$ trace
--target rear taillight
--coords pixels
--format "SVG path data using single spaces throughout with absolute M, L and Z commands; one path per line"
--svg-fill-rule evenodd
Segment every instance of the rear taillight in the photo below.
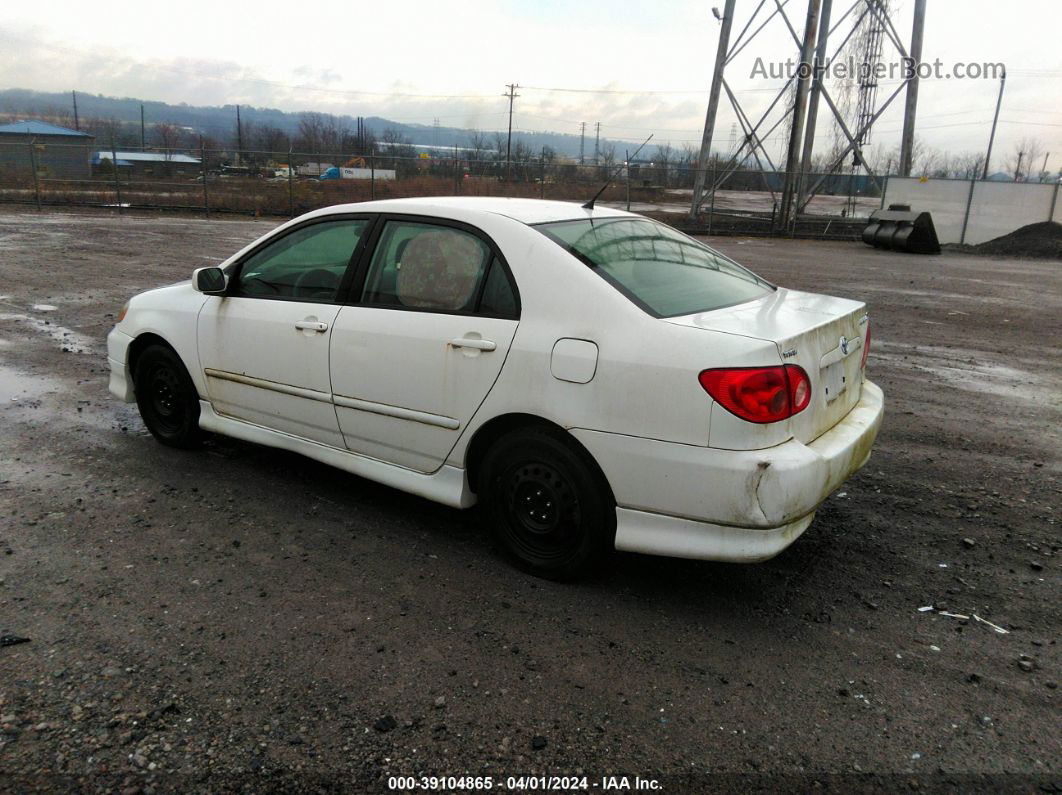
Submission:
M 860 368 L 865 368 L 870 348 L 871 338 L 871 332 L 869 320 L 867 322 L 867 328 L 864 343 Z
M 756 423 L 771 423 L 783 420 L 803 410 L 811 401 L 811 384 L 806 372 L 800 366 L 791 364 L 771 367 L 747 368 L 723 368 L 704 370 L 699 375 L 699 382 L 708 394 L 730 412 L 745 420 Z

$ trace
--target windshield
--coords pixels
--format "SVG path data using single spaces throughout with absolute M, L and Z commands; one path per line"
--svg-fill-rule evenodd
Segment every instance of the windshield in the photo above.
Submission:
M 634 302 L 656 317 L 671 317 L 712 310 L 752 300 L 774 289 L 770 284 L 728 258 L 693 239 L 663 224 L 645 218 L 611 218 L 599 220 L 584 219 L 536 225 L 537 229 L 596 271 Z

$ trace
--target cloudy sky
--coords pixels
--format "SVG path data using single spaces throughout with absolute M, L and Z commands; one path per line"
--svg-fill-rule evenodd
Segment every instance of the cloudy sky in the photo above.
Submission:
M 32 3 L 7 3 L 0 17 L 0 88 L 78 91 L 200 105 L 237 103 L 280 108 L 382 116 L 401 121 L 496 130 L 506 125 L 505 83 L 519 82 L 515 128 L 578 133 L 579 122 L 600 123 L 603 138 L 639 140 L 653 131 L 655 144 L 668 139 L 675 145 L 699 142 L 719 26 L 710 11 L 723 0 L 635 2 L 623 0 L 521 0 L 373 3 L 321 0 L 308 4 L 202 2 L 195 0 L 152 6 L 100 0 L 91 3 L 38 0 Z M 1049 170 L 1062 169 L 1062 4 L 1055 0 L 929 0 L 923 60 L 941 59 L 947 72 L 956 63 L 1005 63 L 1008 80 L 995 152 L 1003 159 L 1029 138 L 1050 154 Z M 940 79 L 922 81 L 918 133 L 925 145 L 953 152 L 984 151 L 998 89 L 997 79 Z M 727 79 L 749 116 L 759 118 L 783 81 L 751 76 L 757 57 L 771 63 L 796 55 L 786 24 L 777 15 L 727 69 Z M 903 101 L 902 93 L 877 124 L 871 142 L 890 149 L 898 143 Z M 914 0 L 891 0 L 896 29 L 907 44 Z M 726 149 L 736 116 L 724 102 L 715 134 L 720 148 Z M 738 0 L 734 36 L 743 28 L 759 0 Z M 803 28 L 804 0 L 786 2 L 794 28 Z M 834 0 L 835 21 L 852 5 L 852 0 Z M 884 79 L 878 98 L 885 99 L 899 83 Z M 828 128 L 816 139 L 826 146 L 831 134 Z M 896 60 L 895 49 L 886 45 L 885 59 Z M 836 44 L 848 28 L 843 23 L 834 35 Z M 767 147 L 782 150 L 780 134 Z

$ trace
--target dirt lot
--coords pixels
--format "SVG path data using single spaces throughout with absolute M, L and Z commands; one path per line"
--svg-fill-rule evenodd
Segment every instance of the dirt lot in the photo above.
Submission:
M 108 397 L 103 340 L 121 304 L 133 292 L 182 279 L 270 228 L 273 222 L 46 214 L 6 210 L 0 218 L 0 632 L 32 640 L 0 648 L 0 790 L 385 791 L 389 775 L 491 775 L 502 790 L 507 776 L 547 773 L 587 776 L 592 791 L 609 775 L 656 779 L 663 792 L 801 789 L 1057 790 L 1062 784 L 1059 724 L 1059 490 L 1062 401 L 1062 264 L 977 257 L 896 255 L 853 244 L 726 238 L 713 243 L 779 284 L 866 299 L 873 323 L 872 378 L 886 390 L 888 413 L 871 462 L 826 502 L 805 537 L 778 558 L 759 566 L 726 565 L 620 555 L 607 573 L 580 585 L 557 585 L 526 577 L 503 564 L 471 514 L 443 508 L 291 455 L 219 438 L 198 454 L 165 449 L 148 437 L 134 409 Z

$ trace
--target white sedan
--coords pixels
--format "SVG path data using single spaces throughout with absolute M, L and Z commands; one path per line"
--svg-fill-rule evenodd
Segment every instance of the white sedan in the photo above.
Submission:
M 613 209 L 558 202 L 493 198 L 423 198 L 334 206 L 294 218 L 214 267 L 197 269 L 190 281 L 138 294 L 126 305 L 108 339 L 111 393 L 137 405 L 148 429 L 162 444 L 194 448 L 206 431 L 294 451 L 366 478 L 462 509 L 480 503 L 491 531 L 518 565 L 538 575 L 560 579 L 580 576 L 614 549 L 722 561 L 760 561 L 781 552 L 809 526 L 820 503 L 867 460 L 883 414 L 883 392 L 864 377 L 871 332 L 864 303 L 776 287 L 698 241 L 647 218 Z

